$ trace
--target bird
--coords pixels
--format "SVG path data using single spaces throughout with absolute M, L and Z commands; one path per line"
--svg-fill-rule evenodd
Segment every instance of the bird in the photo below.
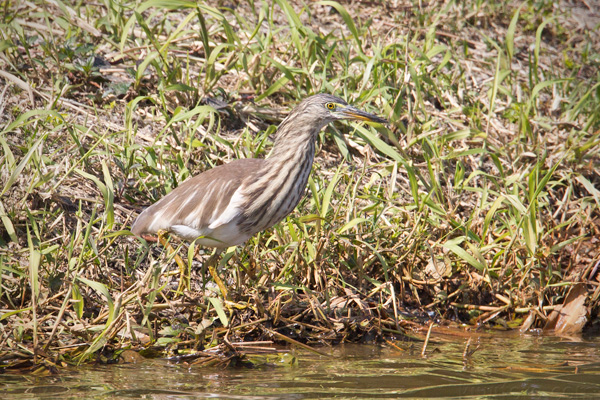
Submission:
M 382 124 L 388 123 L 385 119 L 353 107 L 340 98 L 326 93 L 319 93 L 306 98 L 299 103 L 279 125 L 271 152 L 266 158 L 238 159 L 203 172 L 185 181 L 155 203 L 142 211 L 132 225 L 131 232 L 139 237 L 167 232 L 202 246 L 217 248 L 217 254 L 226 248 L 244 243 L 255 234 L 271 227 L 282 220 L 293 211 L 302 198 L 305 191 L 315 155 L 315 142 L 320 131 L 327 125 L 337 120 L 351 120 Z M 214 279 L 214 269 L 210 269 Z

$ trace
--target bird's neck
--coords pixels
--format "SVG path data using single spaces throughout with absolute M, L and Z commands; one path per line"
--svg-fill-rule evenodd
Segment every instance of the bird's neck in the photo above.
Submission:
M 316 137 L 318 133 L 322 128 L 324 124 L 320 124 L 315 121 L 304 121 L 300 118 L 292 118 L 289 116 L 279 125 L 273 149 L 266 161 L 271 164 L 278 164 L 292 160 L 304 159 L 307 152 L 312 158 L 314 155 Z
M 292 166 L 302 166 L 302 168 L 310 170 L 314 158 L 315 150 L 315 137 L 311 137 L 304 140 L 289 141 L 291 142 L 284 141 L 276 142 L 269 156 L 266 160 L 266 169 L 271 169 L 283 173 L 289 169 L 293 170 Z M 294 179 L 291 175 L 289 179 Z
M 302 197 L 305 189 L 312 166 L 315 150 L 315 135 L 319 132 L 314 130 L 314 125 L 308 129 L 299 129 L 287 130 L 283 122 L 279 128 L 281 134 L 277 138 L 270 156 L 265 161 L 263 168 L 255 174 L 256 179 L 243 190 L 243 196 L 246 202 L 243 208 L 248 216 L 240 229 L 250 232 L 257 232 L 273 225 L 281 220 L 294 209 Z
M 288 117 L 279 127 L 277 136 L 272 150 L 265 163 L 267 168 L 273 171 L 279 171 L 279 179 L 288 179 L 298 185 L 306 186 L 308 174 L 304 175 L 304 171 L 310 171 L 312 166 L 315 152 L 315 145 L 316 137 L 322 126 L 318 126 L 314 122 L 311 124 L 299 124 L 294 123 L 293 127 L 290 125 L 292 120 Z
M 276 173 L 277 176 L 275 180 L 282 186 L 292 185 L 296 187 L 302 187 L 302 191 L 306 185 L 315 155 L 315 144 L 317 131 L 314 129 L 296 129 L 288 131 L 285 125 L 286 119 L 279 128 L 280 133 L 277 137 L 270 155 L 266 160 L 265 167 L 266 174 Z M 293 131 L 293 133 L 287 134 L 285 133 Z

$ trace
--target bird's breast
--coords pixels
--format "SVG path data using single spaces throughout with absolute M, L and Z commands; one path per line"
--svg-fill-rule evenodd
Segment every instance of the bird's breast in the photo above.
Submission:
M 244 202 L 240 208 L 243 214 L 240 220 L 240 228 L 242 232 L 253 234 L 273 226 L 287 216 L 296 207 L 303 195 L 311 169 L 314 156 L 314 144 L 303 151 L 290 153 L 289 157 L 279 155 L 278 162 L 272 162 L 265 170 L 263 174 L 255 178 L 254 182 L 248 185 L 243 192 Z

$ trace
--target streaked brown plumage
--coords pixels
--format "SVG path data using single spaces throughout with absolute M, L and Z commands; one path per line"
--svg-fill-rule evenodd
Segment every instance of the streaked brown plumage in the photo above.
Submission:
M 334 120 L 343 119 L 360 120 L 385 123 L 384 119 L 349 106 L 342 99 L 326 94 L 317 94 L 302 101 L 279 126 L 273 150 L 267 159 L 239 159 L 204 172 L 186 181 L 160 200 L 143 211 L 134 222 L 131 230 L 135 235 L 151 234 L 163 230 L 205 246 L 223 248 L 243 243 L 253 235 L 276 224 L 288 215 L 296 206 L 304 193 L 314 157 L 316 136 L 323 127 Z

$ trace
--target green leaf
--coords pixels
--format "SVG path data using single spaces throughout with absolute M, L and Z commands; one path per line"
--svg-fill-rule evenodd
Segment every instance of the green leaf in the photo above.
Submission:
M 181 341 L 182 340 L 178 338 L 168 337 L 161 337 L 157 339 L 156 344 L 158 346 L 165 346 L 173 343 L 177 343 Z
M 356 131 L 358 136 L 362 138 L 370 144 L 373 148 L 387 156 L 393 160 L 398 161 L 401 165 L 406 166 L 406 162 L 404 158 L 392 147 L 376 136 L 370 131 L 359 125 L 355 125 Z
M 505 197 L 501 195 L 494 202 L 487 213 L 486 214 L 482 231 L 482 239 L 485 240 L 489 226 L 493 217 L 495 217 L 497 211 L 503 203 L 505 199 Z
M 9 145 L 4 136 L 0 135 L 0 143 L 4 152 L 4 156 L 6 160 L 6 162 L 5 162 L 9 168 L 13 167 L 15 163 L 15 159 Z
M 301 216 L 298 218 L 298 222 L 304 223 L 308 223 L 316 221 L 323 221 L 323 218 L 319 215 L 312 213 L 314 214 L 309 214 Z
M 99 336 L 97 337 L 87 349 L 83 352 L 79 358 L 79 363 L 83 362 L 86 358 L 100 349 L 106 345 L 107 341 L 103 331 L 103 333 Z
M 541 37 L 544 27 L 549 23 L 556 19 L 558 17 L 552 17 L 542 22 L 538 27 L 536 31 L 536 35 L 534 53 L 534 58 L 535 64 L 537 67 L 539 60 L 539 56 L 541 44 Z
M 505 195 L 506 200 L 517 210 L 519 214 L 523 214 L 523 215 L 527 213 L 527 209 L 523 204 L 518 198 L 516 195 Z
M 27 123 L 30 118 L 35 117 L 47 116 L 56 118 L 62 121 L 64 121 L 62 116 L 57 112 L 53 110 L 33 110 L 24 113 L 20 115 L 11 123 L 2 130 L 2 134 L 13 131 L 17 128 Z M 47 134 L 43 135 L 46 136 Z
M 114 189 L 111 174 L 109 170 L 105 160 L 102 160 L 102 167 L 104 179 L 106 189 L 105 202 L 105 206 L 106 222 L 108 230 L 112 230 L 114 223 Z
M 38 250 L 34 249 L 32 243 L 30 243 L 29 269 L 30 275 L 30 282 L 32 291 L 35 295 L 36 299 L 39 295 L 40 290 L 39 279 L 39 269 L 41 262 L 41 254 Z
M 289 78 L 285 76 L 283 76 L 280 78 L 272 85 L 269 88 L 256 98 L 255 102 L 258 102 L 267 97 L 278 91 L 279 89 L 289 82 Z
M 224 327 L 228 327 L 229 325 L 229 321 L 224 309 L 223 306 L 221 299 L 213 297 L 210 297 L 209 300 L 212 305 L 217 313 L 218 316 L 221 322 Z
M 196 107 L 191 110 L 184 112 L 180 112 L 174 115 L 169 121 L 165 128 L 166 129 L 174 123 L 182 121 L 186 121 L 196 116 L 199 116 L 199 118 L 203 118 L 206 116 L 216 112 L 216 111 L 212 106 L 202 105 Z
M 103 196 L 105 203 L 105 208 L 107 227 L 111 230 L 114 223 L 114 190 L 112 184 L 112 180 L 110 177 L 110 173 L 104 161 L 103 162 L 103 170 L 106 184 L 102 182 L 99 178 L 75 167 L 74 171 L 85 178 L 92 180 L 98 187 Z
M 173 41 L 178 37 L 180 33 L 184 28 L 197 14 L 195 10 L 189 12 L 187 16 L 181 21 L 176 29 L 169 36 L 167 40 L 165 40 L 162 46 L 159 50 L 159 53 L 164 54 L 167 49 Z
M 165 88 L 165 91 L 180 91 L 195 92 L 198 90 L 197 89 L 188 85 L 182 83 L 178 83 L 176 84 L 170 85 Z
M 0 316 L 0 322 L 14 315 L 20 314 L 20 313 L 24 312 L 28 312 L 32 310 L 32 307 L 26 307 L 26 308 L 14 310 L 6 312 L 5 312 L 1 315 Z
M 506 36 L 506 48 L 509 60 L 513 58 L 514 52 L 514 36 L 521 9 L 526 3 L 524 1 L 515 12 L 512 18 L 507 31 Z
M 489 121 L 493 112 L 496 98 L 501 79 L 500 67 L 501 59 L 501 53 L 498 53 L 496 64 L 492 89 L 489 103 L 488 116 Z
M 84 305 L 84 301 L 83 296 L 82 296 L 78 286 L 75 284 L 73 284 L 72 295 L 73 302 L 72 303 L 73 308 L 78 318 L 82 318 L 83 317 Z
M 12 172 L 6 182 L 0 196 L 4 195 L 12 186 L 20 175 L 23 170 L 33 155 L 38 149 L 45 141 L 49 133 L 45 133 L 34 143 L 15 169 Z
M 353 219 L 347 223 L 341 228 L 337 231 L 338 234 L 342 234 L 348 230 L 349 230 L 358 225 L 369 220 L 369 219 L 361 217 L 358 217 Z
M 570 80 L 568 79 L 555 79 L 551 80 L 545 81 L 537 83 L 532 91 L 530 102 L 531 101 L 533 101 L 537 96 L 540 91 L 546 87 L 556 84 L 566 82 Z
M 354 38 L 355 41 L 358 46 L 358 50 L 361 55 L 364 55 L 363 51 L 362 46 L 360 34 L 354 23 L 353 19 L 347 11 L 342 5 L 337 2 L 333 1 L 321 1 L 316 4 L 329 6 L 334 7 L 340 15 Z
M 100 294 L 106 299 L 109 312 L 108 318 L 106 324 L 106 326 L 110 325 L 114 317 L 114 302 L 106 286 L 99 282 L 93 281 L 83 277 L 79 276 L 76 279 L 81 282 L 88 286 Z
M 594 184 L 593 184 L 586 178 L 582 175 L 578 174 L 575 178 L 579 183 L 583 185 L 583 186 L 594 199 L 597 205 L 600 207 L 600 190 L 597 189 Z
M 130 16 L 125 25 L 123 28 L 123 32 L 122 32 L 119 44 L 119 49 L 122 53 L 123 52 L 128 38 L 131 33 L 133 25 L 135 24 L 137 20 L 136 15 L 135 13 Z
M 440 53 L 448 50 L 448 47 L 445 45 L 435 45 L 425 54 L 428 59 L 430 60 Z
M 285 13 L 290 27 L 291 28 L 292 44 L 299 52 L 303 47 L 300 41 L 299 35 L 299 31 L 304 27 L 299 17 L 292 6 L 285 0 L 275 0 L 276 2 Z
M 150 53 L 149 53 L 144 59 L 138 66 L 136 71 L 136 75 L 135 77 L 136 83 L 139 83 L 150 63 L 156 58 L 160 56 L 159 52 L 154 51 Z
M 580 240 L 589 235 L 585 234 L 581 234 L 583 235 L 576 236 L 563 241 L 551 247 L 550 252 L 552 253 L 556 253 L 563 248 Z
M 16 243 L 18 242 L 18 237 L 17 237 L 15 229 L 9 216 L 6 212 L 3 204 L 0 200 L 0 219 L 2 222 L 11 240 L 12 241 Z
M 332 127 L 332 135 L 338 149 L 345 160 L 351 160 L 351 155 L 349 149 L 348 149 L 346 141 L 345 141 L 342 133 L 334 127 Z
M 464 261 L 466 262 L 480 271 L 485 271 L 486 267 L 483 263 L 464 250 L 460 245 L 460 244 L 464 242 L 464 237 L 457 237 L 446 242 L 442 244 L 443 247 L 451 251 Z
M 137 12 L 140 13 L 152 7 L 161 8 L 172 10 L 178 10 L 188 8 L 197 8 L 197 1 L 193 0 L 150 0 L 140 4 L 136 9 Z
M 325 218 L 328 211 L 332 195 L 335 188 L 340 178 L 340 173 L 341 163 L 334 176 L 331 180 L 323 196 L 321 211 L 321 218 Z
M 523 235 L 525 240 L 526 245 L 528 250 L 531 255 L 535 254 L 537 251 L 537 230 L 535 225 L 535 221 L 530 217 L 524 217 Z
M 448 63 L 452 57 L 452 54 L 450 50 L 447 50 L 444 55 L 443 59 L 441 60 L 436 68 L 436 73 L 437 73 L 443 69 Z

